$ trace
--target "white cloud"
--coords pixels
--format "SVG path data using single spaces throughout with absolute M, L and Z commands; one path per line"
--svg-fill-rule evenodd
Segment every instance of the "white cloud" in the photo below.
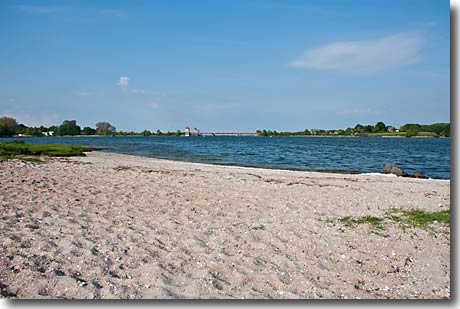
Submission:
M 290 63 L 290 66 L 304 69 L 333 70 L 352 73 L 360 73 L 367 74 L 379 72 L 388 69 L 417 63 L 421 61 L 420 51 L 425 41 L 424 37 L 419 33 L 401 33 L 376 39 L 360 41 L 348 41 L 336 42 L 317 48 L 309 50 L 300 58 Z
M 54 13 L 62 9 L 59 9 L 61 8 L 42 6 L 24 5 L 17 5 L 16 8 L 21 11 L 31 14 L 37 14 L 37 15 Z
M 127 77 L 121 77 L 120 76 L 119 81 L 117 85 L 119 85 L 122 91 L 125 92 L 127 89 L 129 82 L 129 78 Z

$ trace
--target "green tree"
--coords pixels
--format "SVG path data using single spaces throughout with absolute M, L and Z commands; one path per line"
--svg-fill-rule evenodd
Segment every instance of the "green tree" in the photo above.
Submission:
M 445 126 L 443 132 L 442 130 L 442 135 L 447 136 L 445 137 L 450 137 L 450 122 L 449 124 L 445 124 L 447 125 Z
M 53 125 L 54 126 L 50 126 L 48 129 L 48 132 L 54 132 L 56 134 L 59 128 L 58 127 Z
M 363 133 L 371 133 L 373 129 L 373 126 L 369 125 L 367 125 L 363 127 L 361 131 Z
M 144 130 L 141 134 L 144 136 L 151 136 L 152 134 L 150 131 L 146 130 Z
M 0 119 L 0 137 L 9 137 L 14 135 L 15 134 L 15 130 L 18 124 L 16 120 L 16 119 L 8 117 L 3 117 L 1 118 Z
M 372 129 L 372 132 L 375 133 L 380 133 L 385 132 L 387 131 L 387 127 L 383 122 L 379 121 L 379 123 L 378 121 Z
M 43 135 L 42 132 L 43 132 L 40 128 L 34 127 L 27 127 L 25 133 L 27 135 L 35 136 L 39 137 Z
M 86 135 L 94 135 L 96 134 L 96 130 L 94 128 L 88 127 L 84 127 L 82 131 L 83 134 Z
M 27 128 L 24 124 L 20 124 L 16 126 L 15 131 L 14 133 L 18 135 L 19 134 L 25 134 Z
M 406 124 L 400 127 L 400 129 L 401 132 L 407 132 L 409 130 L 419 132 L 420 130 L 420 125 L 418 124 Z
M 56 135 L 64 136 L 65 135 L 69 135 L 73 136 L 74 135 L 78 135 L 81 133 L 81 129 L 77 124 L 76 120 L 66 120 L 62 123 L 63 124 L 59 126 L 58 131 Z
M 364 129 L 363 125 L 359 124 L 357 124 L 354 128 L 354 130 L 353 128 L 354 133 L 363 133 L 363 129 Z
M 98 122 L 96 125 L 96 134 L 99 135 L 112 135 L 116 133 L 116 128 L 113 126 L 108 122 Z
M 406 137 L 408 137 L 417 136 L 418 134 L 418 130 L 415 128 L 410 128 L 406 130 L 405 132 L 406 134 L 405 133 Z

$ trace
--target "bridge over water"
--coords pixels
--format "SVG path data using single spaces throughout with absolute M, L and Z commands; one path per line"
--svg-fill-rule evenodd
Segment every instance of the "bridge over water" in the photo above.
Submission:
M 257 132 L 253 131 L 216 131 L 214 132 L 200 132 L 200 135 L 205 136 L 255 136 Z

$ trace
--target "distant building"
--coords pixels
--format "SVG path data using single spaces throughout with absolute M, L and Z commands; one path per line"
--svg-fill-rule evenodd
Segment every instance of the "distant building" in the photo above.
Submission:
M 194 128 L 193 135 L 198 136 L 200 135 L 200 131 L 196 128 Z
M 190 136 L 191 135 L 190 132 L 190 127 L 186 126 L 185 129 L 185 136 Z
M 47 132 L 43 132 L 41 133 L 45 136 L 54 136 L 54 131 L 51 131 Z
M 395 128 L 392 126 L 388 126 L 387 130 L 390 134 L 391 133 L 395 132 Z

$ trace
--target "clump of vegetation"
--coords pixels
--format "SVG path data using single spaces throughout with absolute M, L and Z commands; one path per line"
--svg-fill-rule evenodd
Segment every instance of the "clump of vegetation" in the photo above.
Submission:
M 369 224 L 373 229 L 382 230 L 384 229 L 384 225 L 383 223 L 384 219 L 372 216 L 367 216 L 355 218 L 349 216 L 341 218 L 337 220 L 342 223 L 346 226 L 351 227 L 361 224 Z
M 257 225 L 254 225 L 250 227 L 250 229 L 255 230 L 265 230 L 265 226 L 261 224 Z
M 365 216 L 353 218 L 349 216 L 340 218 L 333 220 L 328 220 L 328 222 L 337 221 L 348 227 L 354 227 L 361 224 L 369 224 L 373 230 L 384 230 L 386 227 L 386 223 L 392 222 L 399 223 L 402 228 L 413 227 L 429 230 L 429 225 L 434 223 L 445 224 L 450 227 L 450 210 L 446 210 L 433 212 L 426 212 L 422 210 L 410 210 L 392 209 L 386 213 L 384 217 Z
M 417 227 L 424 229 L 427 229 L 428 225 L 438 222 L 438 223 L 450 225 L 450 210 L 439 211 L 435 212 L 427 212 L 420 210 L 406 210 L 394 209 L 390 211 L 389 218 L 394 221 L 406 226 Z
M 22 141 L 13 141 L 11 142 L 4 142 L 0 143 L 0 157 L 9 158 L 16 156 L 25 155 L 57 157 L 82 156 L 85 156 L 85 152 L 91 151 L 88 148 L 74 145 L 48 144 L 27 144 Z
M 410 137 L 414 136 L 433 137 L 442 137 L 440 136 L 450 137 L 450 123 L 437 123 L 429 125 L 411 124 L 402 125 L 399 130 L 391 125 L 386 125 L 384 122 L 380 121 L 373 125 L 364 125 L 358 124 L 353 128 L 325 130 L 323 129 L 314 129 L 295 132 L 282 132 L 267 130 L 256 130 L 256 136 L 307 136 L 311 135 L 322 136 L 359 136 L 368 137 L 375 136 L 373 137 L 386 136 L 405 136 Z

